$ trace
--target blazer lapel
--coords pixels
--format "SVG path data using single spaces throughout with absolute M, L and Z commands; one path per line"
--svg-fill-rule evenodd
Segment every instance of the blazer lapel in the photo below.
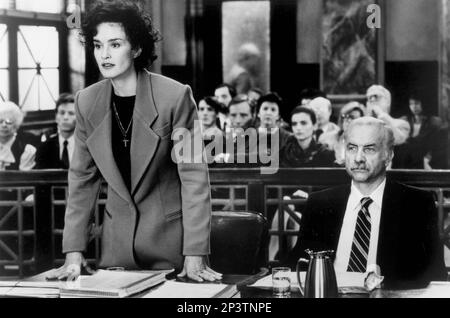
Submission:
M 333 229 L 335 230 L 331 233 L 331 241 L 333 248 L 336 253 L 341 232 L 343 221 L 345 214 L 347 203 L 350 193 L 350 186 L 344 186 L 337 191 L 335 197 L 330 199 L 332 208 L 334 211 L 335 218 L 333 220 L 334 225 L 329 228 Z
M 112 127 L 110 106 L 112 85 L 110 81 L 105 81 L 104 87 L 100 90 L 97 98 L 92 107 L 92 110 L 88 116 L 89 120 L 95 128 L 93 132 L 88 138 L 86 142 L 91 154 L 105 179 L 112 188 L 125 200 L 131 202 L 131 197 L 121 175 L 114 159 L 112 151 L 111 131 Z
M 400 194 L 396 189 L 396 187 L 394 183 L 387 181 L 386 184 L 383 196 L 381 213 L 378 244 L 377 251 L 377 262 L 380 266 L 382 271 L 388 267 L 390 267 L 389 260 L 394 261 L 395 258 L 393 254 L 396 249 L 395 247 L 398 242 L 397 236 L 399 232 L 397 228 L 400 223 L 398 211 L 402 209 L 402 204 Z
M 138 79 L 135 104 L 133 118 L 132 136 L 131 145 L 131 192 L 133 196 L 136 192 L 139 184 L 156 151 L 160 137 L 150 128 L 158 115 L 154 100 L 151 79 L 151 75 L 144 71 L 138 73 Z

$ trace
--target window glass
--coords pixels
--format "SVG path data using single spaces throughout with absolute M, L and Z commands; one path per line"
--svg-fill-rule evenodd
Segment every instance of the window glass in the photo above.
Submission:
M 80 44 L 79 37 L 79 30 L 74 29 L 69 32 L 68 42 L 69 48 L 69 62 L 71 85 L 71 91 L 75 92 L 85 87 L 85 82 L 84 78 L 85 70 L 85 50 L 84 46 Z
M 269 90 L 270 82 L 270 1 L 227 1 L 222 4 L 222 44 L 223 66 L 224 81 L 230 83 L 236 82 L 236 85 L 240 85 L 235 80 L 243 75 L 248 79 L 249 85 L 242 85 L 247 87 L 249 86 L 259 87 L 265 91 Z
M 58 34 L 55 27 L 39 26 L 19 26 L 18 43 L 18 64 L 19 68 L 28 67 L 35 67 L 38 62 L 43 67 L 58 67 L 59 63 Z
M 7 28 L 5 24 L 0 24 L 0 101 L 9 100 L 9 73 L 8 69 L 9 63 L 9 56 L 8 35 Z
M 0 9 L 7 9 L 9 8 L 9 4 L 10 0 L 0 0 Z
M 36 70 L 19 70 L 19 96 L 20 106 L 27 111 L 33 110 L 31 111 L 50 109 L 54 109 L 55 105 L 55 97 L 58 96 L 59 88 L 59 74 L 58 69 L 42 69 L 41 75 L 37 75 Z
M 0 69 L 0 100 L 2 101 L 9 100 L 9 72 L 8 70 Z
M 7 68 L 9 63 L 8 61 L 9 57 L 8 36 L 6 25 L 2 24 L 0 24 L 0 69 L 3 68 Z
M 64 0 L 49 0 L 41 1 L 21 0 L 15 0 L 16 2 L 16 9 L 19 10 L 39 12 L 52 13 L 60 13 L 63 11 L 64 5 Z

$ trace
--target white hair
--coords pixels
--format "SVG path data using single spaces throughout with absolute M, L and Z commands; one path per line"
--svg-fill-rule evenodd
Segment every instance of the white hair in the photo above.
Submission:
M 314 109 L 315 107 L 324 105 L 325 106 L 331 111 L 332 109 L 332 105 L 330 100 L 323 97 L 317 97 L 309 102 L 308 107 L 312 108 Z
M 12 114 L 15 124 L 16 128 L 20 127 L 23 121 L 25 115 L 19 107 L 13 102 L 9 101 L 4 101 L 6 102 L 0 102 L 0 115 L 7 114 L 5 113 Z
M 367 90 L 366 96 L 367 95 L 369 95 L 369 92 L 374 90 L 380 92 L 386 99 L 388 104 L 389 110 L 391 106 L 391 101 L 392 99 L 390 91 L 383 86 L 381 85 L 371 85 Z
M 352 128 L 356 126 L 369 126 L 376 127 L 377 131 L 382 131 L 384 135 L 384 139 L 383 140 L 386 147 L 389 151 L 393 151 L 394 143 L 394 136 L 392 128 L 385 124 L 385 122 L 379 119 L 371 117 L 362 117 L 352 120 L 344 134 L 344 138 L 347 142 L 348 138 L 348 135 Z

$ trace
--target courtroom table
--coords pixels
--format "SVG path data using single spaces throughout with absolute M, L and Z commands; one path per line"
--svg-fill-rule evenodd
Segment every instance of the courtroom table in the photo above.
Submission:
M 265 287 L 254 287 L 250 286 L 258 280 L 262 275 L 229 275 L 225 274 L 220 282 L 224 284 L 235 284 L 239 293 L 238 297 L 251 299 L 252 298 L 278 298 L 273 295 L 271 288 Z M 420 298 L 428 289 L 397 290 L 388 290 L 378 289 L 368 294 L 339 294 L 339 298 Z M 41 281 L 45 280 L 45 272 L 38 275 L 24 279 L 26 281 Z M 294 289 L 288 298 L 303 298 L 299 291 Z M 147 293 L 149 290 L 143 292 L 133 296 L 138 298 Z M 177 278 L 176 281 L 188 282 L 188 279 Z M 446 297 L 450 298 L 450 294 Z

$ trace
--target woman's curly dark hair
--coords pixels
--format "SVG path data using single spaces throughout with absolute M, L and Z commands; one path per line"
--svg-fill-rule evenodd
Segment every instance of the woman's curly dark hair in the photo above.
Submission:
M 97 33 L 97 26 L 103 22 L 121 23 L 130 42 L 133 49 L 141 48 L 142 52 L 134 61 L 135 68 L 138 70 L 149 67 L 157 57 L 155 50 L 155 43 L 161 39 L 159 31 L 155 28 L 149 15 L 144 11 L 134 2 L 130 1 L 104 0 L 94 2 L 87 12 L 84 19 L 81 30 L 82 41 L 92 53 L 94 49 L 93 39 Z

